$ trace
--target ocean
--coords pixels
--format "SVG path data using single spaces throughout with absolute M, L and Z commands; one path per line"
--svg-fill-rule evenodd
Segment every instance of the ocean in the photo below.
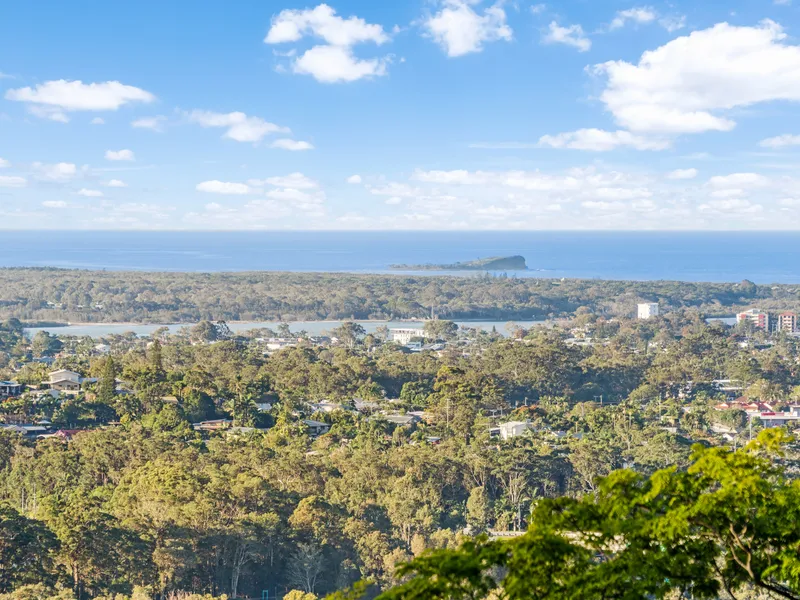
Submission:
M 450 263 L 494 256 L 523 255 L 530 270 L 508 275 L 526 277 L 733 282 L 749 279 L 757 283 L 800 283 L 800 232 L 356 232 L 126 232 L 70 231 L 0 231 L 0 267 L 50 267 L 108 270 L 215 272 L 226 271 L 297 271 L 375 273 L 399 273 L 388 268 L 392 264 Z

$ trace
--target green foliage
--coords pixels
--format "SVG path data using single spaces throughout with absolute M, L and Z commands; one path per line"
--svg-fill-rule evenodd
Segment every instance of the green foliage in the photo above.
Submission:
M 724 591 L 733 596 L 743 589 L 756 589 L 785 598 L 800 598 L 800 521 L 800 488 L 775 462 L 789 438 L 779 429 L 765 432 L 745 449 L 734 452 L 719 448 L 696 447 L 688 470 L 665 469 L 648 478 L 627 470 L 617 471 L 601 481 L 595 493 L 578 500 L 566 497 L 541 501 L 533 512 L 529 533 L 509 541 L 470 541 L 457 550 L 431 551 L 399 569 L 410 580 L 378 596 L 382 600 L 410 598 L 448 599 L 483 598 L 494 592 L 509 600 L 551 599 L 652 598 L 690 597 L 715 599 Z

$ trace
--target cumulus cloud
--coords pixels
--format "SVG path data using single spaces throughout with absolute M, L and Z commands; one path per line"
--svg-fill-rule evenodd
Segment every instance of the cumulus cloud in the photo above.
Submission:
M 8 168 L 10 167 L 10 163 L 8 160 L 1 158 L 0 159 L 0 168 Z
M 786 43 L 786 35 L 777 23 L 767 20 L 755 27 L 740 27 L 723 23 L 673 40 L 655 50 L 644 53 L 637 64 L 621 61 L 611 61 L 594 66 L 593 73 L 606 79 L 606 86 L 600 97 L 619 125 L 638 133 L 696 133 L 713 130 L 730 131 L 736 123 L 723 111 L 773 100 L 800 101 L 800 47 Z
M 196 187 L 196 190 L 201 192 L 228 195 L 245 195 L 253 193 L 251 187 L 243 183 L 227 182 L 216 180 L 212 180 L 199 183 Z
M 310 75 L 319 81 L 325 83 L 351 82 L 364 78 L 385 75 L 390 57 L 362 59 L 355 56 L 352 46 L 369 42 L 381 45 L 390 40 L 381 25 L 368 23 L 363 19 L 353 16 L 346 19 L 337 15 L 335 10 L 326 4 L 321 4 L 314 8 L 302 10 L 288 9 L 282 11 L 272 19 L 271 26 L 264 40 L 266 44 L 281 44 L 297 42 L 306 36 L 321 39 L 325 44 L 313 46 L 298 57 L 294 50 L 284 54 L 292 59 L 291 69 L 294 73 Z
M 563 44 L 577 48 L 579 52 L 585 52 L 591 49 L 592 42 L 586 35 L 581 25 L 577 24 L 566 27 L 559 26 L 556 21 L 552 21 L 549 25 L 548 31 L 542 39 L 542 43 L 549 44 L 558 43 Z
M 42 202 L 42 206 L 49 208 L 65 208 L 69 205 L 64 201 L 56 201 L 50 200 L 52 201 L 46 201 Z
M 102 191 L 98 190 L 83 188 L 76 192 L 79 196 L 90 197 L 103 197 L 104 195 Z
M 4 176 L 0 175 L 0 187 L 13 188 L 19 188 L 27 186 L 27 181 L 24 177 L 16 176 Z
M 134 103 L 147 103 L 155 101 L 155 96 L 143 89 L 113 81 L 85 84 L 81 81 L 54 80 L 34 86 L 8 90 L 5 95 L 5 99 L 27 103 L 30 113 L 37 116 L 57 121 L 65 122 L 69 120 L 67 113 L 77 111 L 114 111 L 127 104 Z
M 257 186 L 264 185 L 269 185 L 277 187 L 300 189 L 312 189 L 318 187 L 318 183 L 298 171 L 285 176 L 275 176 L 262 180 L 251 180 L 247 183 Z
M 134 161 L 135 157 L 134 153 L 128 149 L 123 149 L 117 151 L 107 150 L 105 153 L 105 159 L 111 161 Z
M 112 179 L 105 183 L 106 187 L 119 188 L 123 188 L 128 187 L 126 183 L 120 180 L 116 179 Z
M 800 145 L 800 135 L 786 134 L 781 135 L 765 139 L 759 142 L 760 147 L 777 148 Z
M 354 174 L 346 179 L 346 182 L 350 184 L 361 184 L 362 182 L 362 178 L 359 174 Z
M 131 126 L 134 128 L 148 129 L 157 132 L 163 132 L 167 119 L 165 116 L 159 115 L 158 116 L 144 117 L 137 119 L 131 122 Z
M 710 178 L 708 183 L 713 187 L 722 188 L 727 188 L 747 186 L 763 186 L 769 184 L 769 179 L 762 175 L 756 173 L 746 172 L 741 173 L 735 173 L 723 176 L 715 176 Z
M 511 41 L 513 32 L 506 22 L 506 14 L 499 2 L 485 9 L 481 14 L 474 9 L 475 2 L 467 0 L 444 0 L 439 11 L 427 18 L 423 24 L 425 31 L 445 52 L 451 58 L 482 51 L 485 43 L 502 40 Z
M 313 149 L 314 147 L 311 143 L 304 141 L 298 141 L 290 139 L 279 139 L 274 141 L 271 145 L 272 148 L 277 148 L 292 151 L 304 151 Z
M 63 162 L 52 164 L 47 164 L 39 162 L 33 162 L 31 167 L 37 178 L 44 181 L 61 182 L 65 182 L 74 178 L 77 174 L 77 168 L 75 164 Z
M 264 42 L 268 44 L 278 44 L 290 42 L 296 42 L 306 35 L 312 35 L 320 38 L 329 44 L 339 46 L 351 46 L 358 43 L 369 42 L 380 44 L 387 42 L 389 38 L 380 25 L 367 23 L 364 19 L 353 16 L 347 19 L 338 16 L 333 8 L 325 4 L 321 4 L 313 9 L 298 10 L 288 9 L 281 11 L 277 16 L 273 17 L 270 28 Z
M 690 168 L 686 169 L 679 169 L 669 172 L 666 176 L 668 179 L 679 180 L 693 179 L 698 175 L 698 170 L 694 168 Z
M 99 117 L 94 117 L 90 122 L 91 125 L 103 125 L 105 124 L 105 120 L 103 118 Z
M 386 75 L 389 58 L 363 60 L 356 58 L 350 48 L 335 46 L 315 46 L 304 53 L 293 62 L 293 69 L 294 73 L 312 75 L 318 82 L 327 83 L 352 82 L 364 78 Z
M 646 24 L 655 21 L 657 17 L 656 11 L 651 7 L 638 7 L 619 11 L 610 25 L 610 29 L 616 29 L 624 27 L 626 23 L 631 22 L 639 24 Z
M 402 198 L 397 196 L 395 196 L 388 198 L 385 202 L 385 204 L 390 205 L 398 205 L 402 203 Z
M 189 121 L 198 124 L 202 127 L 211 128 L 226 128 L 223 137 L 240 142 L 260 142 L 265 136 L 276 133 L 290 133 L 289 129 L 266 121 L 260 117 L 249 116 L 242 112 L 220 113 L 199 110 L 195 110 L 187 115 Z
M 662 139 L 655 139 L 633 134 L 627 131 L 608 131 L 592 128 L 563 133 L 555 135 L 545 135 L 540 138 L 538 145 L 542 146 L 563 149 L 570 149 L 594 151 L 609 151 L 621 147 L 631 147 L 638 150 L 661 150 L 670 146 L 669 142 Z

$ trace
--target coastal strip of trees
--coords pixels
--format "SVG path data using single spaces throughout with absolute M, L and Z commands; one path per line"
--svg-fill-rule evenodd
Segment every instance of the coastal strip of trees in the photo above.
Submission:
M 265 321 L 443 318 L 450 319 L 529 320 L 568 317 L 587 312 L 609 317 L 631 315 L 637 302 L 658 301 L 664 310 L 695 309 L 707 316 L 726 316 L 754 304 L 765 310 L 800 310 L 800 285 L 756 285 L 748 281 L 737 283 L 695 283 L 660 281 L 646 282 L 524 278 L 478 274 L 473 277 L 254 272 L 232 273 L 152 273 L 20 268 L 0 269 L 0 320 L 16 318 L 26 321 L 75 322 L 198 322 L 202 320 Z

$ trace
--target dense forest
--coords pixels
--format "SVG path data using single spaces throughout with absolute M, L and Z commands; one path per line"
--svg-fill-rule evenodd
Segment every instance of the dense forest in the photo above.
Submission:
M 428 318 L 514 320 L 533 320 L 572 316 L 580 309 L 606 316 L 631 316 L 637 302 L 659 301 L 663 310 L 694 308 L 709 316 L 724 316 L 756 304 L 763 309 L 800 310 L 800 285 L 755 285 L 749 281 L 730 283 L 637 282 L 496 277 L 485 275 L 458 277 L 300 273 L 158 273 L 25 269 L 0 269 L 0 319 L 15 317 L 26 321 L 83 322 L 195 323 L 201 320 L 268 321 Z
M 445 350 L 411 353 L 350 323 L 337 330 L 338 346 L 312 346 L 307 342 L 266 355 L 255 336 L 229 334 L 223 326 L 201 325 L 183 335 L 110 336 L 108 354 L 96 356 L 92 339 L 40 335 L 26 341 L 16 319 L 0 325 L 0 379 L 11 378 L 36 387 L 52 368 L 70 368 L 88 377 L 79 394 L 56 398 L 34 389 L 0 403 L 0 413 L 30 422 L 49 421 L 69 434 L 35 440 L 0 431 L 0 598 L 148 598 L 199 594 L 258 597 L 267 589 L 271 596 L 309 600 L 369 579 L 368 596 L 384 592 L 398 598 L 483 598 L 479 595 L 414 595 L 414 573 L 425 572 L 428 557 L 449 557 L 463 543 L 480 544 L 482 534 L 515 535 L 535 523 L 550 502 L 582 501 L 603 494 L 603 477 L 622 467 L 644 479 L 665 468 L 692 469 L 691 444 L 741 447 L 762 428 L 757 419 L 750 429 L 744 411 L 714 409 L 725 397 L 712 381 L 723 376 L 739 381 L 745 398 L 781 407 L 800 399 L 800 349 L 794 337 L 706 323 L 696 311 L 677 311 L 657 320 L 610 320 L 585 312 L 563 327 L 516 330 L 511 338 L 438 326 Z M 493 431 L 513 421 L 526 424 L 524 434 L 498 438 Z M 191 425 L 212 419 L 230 419 L 225 430 L 204 432 Z M 592 337 L 590 346 L 567 343 L 577 329 Z M 209 327 L 217 333 L 212 344 L 197 335 Z M 305 420 L 326 424 L 327 432 L 313 432 Z M 422 418 L 400 423 L 390 417 L 414 414 Z M 319 408 L 322 401 L 336 405 L 332 412 Z M 49 368 L 36 359 L 56 357 Z

